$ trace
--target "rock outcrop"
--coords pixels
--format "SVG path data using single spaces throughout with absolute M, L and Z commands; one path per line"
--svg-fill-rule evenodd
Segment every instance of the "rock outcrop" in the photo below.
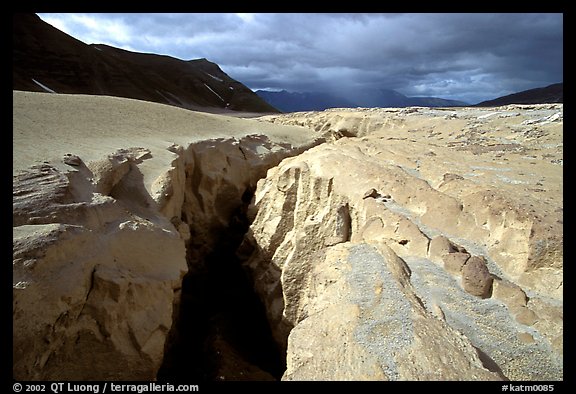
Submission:
M 103 166 L 106 170 L 94 173 L 86 165 L 80 169 L 60 170 L 48 164 L 32 167 L 14 178 L 14 258 L 13 265 L 14 287 L 13 299 L 14 359 L 13 371 L 16 379 L 82 380 L 87 379 L 153 379 L 163 357 L 165 337 L 172 324 L 172 307 L 186 269 L 185 244 L 168 219 L 147 208 L 145 194 L 139 194 L 136 182 L 138 171 L 130 156 L 116 154 L 113 159 L 128 166 Z M 93 185 L 89 182 L 88 174 L 92 174 Z
M 254 203 L 255 219 L 240 251 L 246 267 L 252 274 L 255 288 L 266 305 L 277 343 L 287 350 L 286 380 L 379 379 L 391 380 L 470 379 L 554 380 L 563 378 L 562 355 L 562 105 L 524 107 L 512 106 L 484 112 L 475 109 L 337 110 L 266 117 L 261 120 L 308 126 L 334 140 L 283 162 L 258 183 Z
M 154 380 L 163 361 L 166 339 L 173 325 L 183 279 L 189 262 L 199 258 L 213 247 L 214 234 L 222 228 L 255 187 L 257 180 L 287 155 L 296 154 L 315 143 L 316 136 L 306 129 L 262 124 L 253 121 L 201 114 L 160 105 L 114 98 L 14 92 L 13 252 L 13 377 L 20 380 Z M 147 115 L 146 130 L 139 124 Z M 44 155 L 41 149 L 51 149 L 51 155 Z M 114 151 L 107 151 L 113 144 L 119 147 Z

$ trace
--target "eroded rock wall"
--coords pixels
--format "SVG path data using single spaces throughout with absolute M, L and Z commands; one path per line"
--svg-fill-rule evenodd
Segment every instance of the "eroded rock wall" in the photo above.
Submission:
M 61 162 L 34 166 L 14 176 L 14 231 L 13 372 L 16 379 L 84 380 L 89 379 L 154 380 L 164 357 L 165 341 L 173 323 L 173 307 L 179 302 L 181 282 L 190 262 L 198 261 L 211 250 L 220 230 L 227 226 L 242 205 L 249 201 L 257 180 L 287 155 L 297 153 L 309 147 L 271 142 L 266 136 L 251 135 L 241 139 L 225 138 L 195 142 L 185 147 L 174 145 L 167 148 L 174 155 L 171 165 L 147 187 L 140 165 L 152 156 L 149 150 L 142 148 L 121 149 L 101 159 L 85 163 L 76 155 L 66 155 Z
M 13 375 L 20 380 L 153 379 L 162 359 L 165 337 L 172 324 L 172 306 L 179 289 L 182 276 L 187 271 L 184 242 L 169 220 L 150 207 L 154 202 L 139 183 L 138 161 L 141 149 L 120 151 L 88 167 L 78 156 L 72 164 L 58 168 L 48 163 L 33 167 L 14 178 L 13 345 Z

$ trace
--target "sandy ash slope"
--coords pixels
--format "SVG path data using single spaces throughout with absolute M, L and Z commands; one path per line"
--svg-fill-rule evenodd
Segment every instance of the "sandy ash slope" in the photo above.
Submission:
M 194 112 L 159 104 L 104 96 L 58 95 L 15 91 L 13 109 L 13 276 L 14 378 L 21 380 L 149 379 L 244 380 L 555 380 L 563 379 L 562 105 L 443 109 L 343 109 L 245 119 Z

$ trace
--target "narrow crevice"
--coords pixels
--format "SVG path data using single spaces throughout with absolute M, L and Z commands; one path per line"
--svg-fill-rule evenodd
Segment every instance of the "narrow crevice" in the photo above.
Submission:
M 85 308 L 88 303 L 90 295 L 94 288 L 95 280 L 96 267 L 95 266 L 92 270 L 90 277 L 90 283 L 88 287 L 88 290 L 85 297 L 84 303 L 80 312 L 78 316 L 81 316 L 84 311 Z
M 263 305 L 253 289 L 251 281 L 236 255 L 236 251 L 241 243 L 250 225 L 245 212 L 253 195 L 253 189 L 248 189 L 242 196 L 239 206 L 230 218 L 228 226 L 222 230 L 211 252 L 200 260 L 195 253 L 188 253 L 190 270 L 183 279 L 179 307 L 176 312 L 175 321 L 166 345 L 164 360 L 156 378 L 161 381 L 172 380 L 204 381 L 227 380 L 279 380 L 285 369 L 285 355 L 280 352 L 272 336 Z

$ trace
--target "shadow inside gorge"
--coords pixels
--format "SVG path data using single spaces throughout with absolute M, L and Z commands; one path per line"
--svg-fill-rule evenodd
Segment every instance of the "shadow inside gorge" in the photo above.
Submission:
M 255 293 L 250 280 L 235 253 L 250 225 L 241 207 L 233 217 L 228 228 L 223 231 L 212 252 L 207 255 L 203 261 L 189 261 L 190 270 L 183 279 L 180 305 L 175 322 L 168 339 L 163 362 L 157 376 L 159 381 L 175 381 L 262 380 L 279 380 L 285 370 L 285 354 L 282 354 L 272 336 L 263 304 Z

